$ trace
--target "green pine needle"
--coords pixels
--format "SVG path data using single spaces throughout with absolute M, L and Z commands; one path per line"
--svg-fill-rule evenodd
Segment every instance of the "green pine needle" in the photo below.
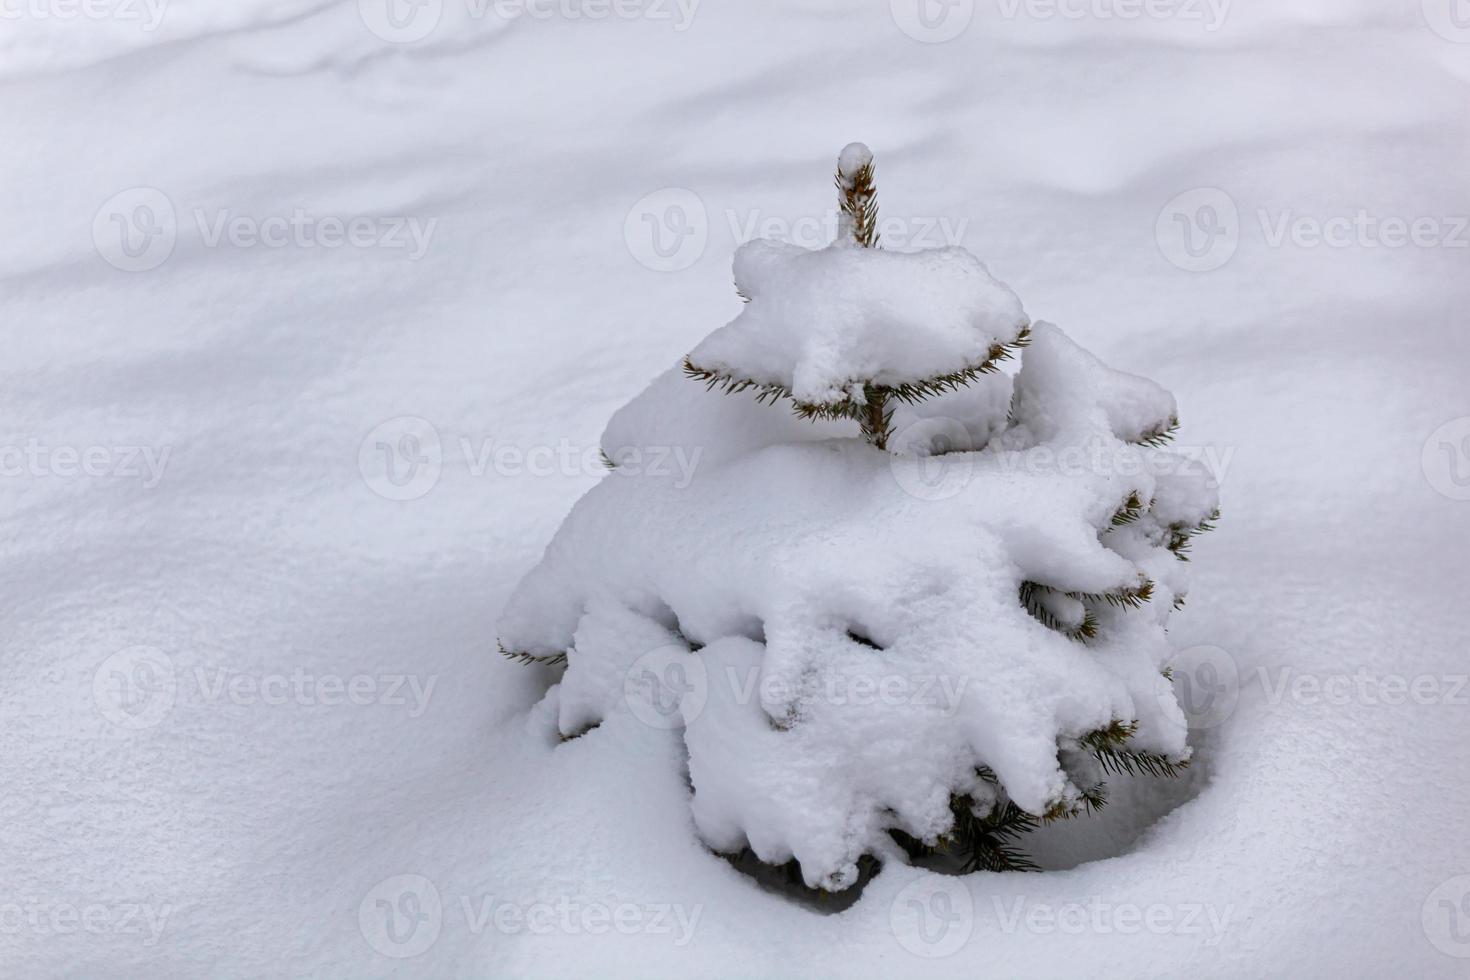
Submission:
M 1134 523 L 1142 517 L 1146 509 L 1140 495 L 1134 490 L 1114 514 L 1110 521 L 1110 526 L 1116 528 L 1125 527 Z
M 871 442 L 875 441 L 869 433 L 885 432 L 893 411 L 885 404 L 891 399 L 909 404 L 955 391 L 999 370 L 999 364 L 1030 343 L 1030 326 L 1023 326 L 1013 340 L 993 345 L 983 361 L 952 373 L 890 386 L 858 381 L 842 386 L 849 391 L 855 382 L 863 384 L 864 400 L 860 402 L 852 399 L 829 403 L 798 402 L 786 386 L 776 382 L 761 382 L 698 366 L 687 356 L 682 364 L 687 378 L 705 383 L 707 390 L 731 394 L 754 392 L 758 402 L 773 404 L 783 399 L 792 400 L 795 413 L 806 421 L 851 419 L 859 422 Z M 880 428 L 875 409 L 882 412 Z
M 1173 416 L 1151 430 L 1130 441 L 1134 444 L 1156 448 L 1161 448 L 1171 442 L 1175 437 L 1180 427 L 1180 422 L 1177 416 Z
M 496 644 L 501 655 L 507 659 L 524 665 L 537 664 L 548 666 L 559 666 L 567 663 L 567 656 L 565 652 L 545 655 L 535 655 L 523 652 L 507 650 L 498 640 Z

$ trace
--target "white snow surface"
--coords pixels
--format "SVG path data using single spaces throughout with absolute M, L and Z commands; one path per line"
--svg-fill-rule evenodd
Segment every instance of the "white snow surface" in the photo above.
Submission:
M 742 244 L 734 256 L 736 289 L 750 301 L 734 320 L 699 343 L 689 361 L 703 371 L 763 385 L 778 384 L 802 404 L 827 404 L 860 400 L 865 381 L 893 387 L 981 367 L 995 345 L 1015 340 L 1028 322 L 1016 293 L 993 278 L 980 260 L 963 248 L 955 246 L 908 253 L 866 248 L 842 238 L 819 250 L 763 239 Z
M 1459 878 L 1470 873 L 1470 710 L 1464 702 L 1470 503 L 1458 498 L 1455 420 L 1467 416 L 1464 248 L 1307 244 L 1292 223 L 1356 217 L 1452 220 L 1470 212 L 1465 114 L 1470 46 L 1447 38 L 1448 12 L 1418 0 L 1237 0 L 1222 19 L 1031 16 L 980 0 L 968 29 L 944 43 L 917 42 L 896 24 L 893 5 L 810 0 L 700 4 L 692 20 L 548 17 L 476 21 L 446 2 L 442 31 L 398 45 L 364 32 L 356 3 L 175 3 L 158 32 L 128 33 L 111 24 L 5 21 L 0 331 L 5 562 L 0 622 L 0 973 L 23 976 L 1465 976 Z M 826 915 L 759 888 L 698 841 L 679 738 L 625 715 L 561 744 L 543 670 L 503 662 L 492 643 L 504 604 L 577 499 L 603 479 L 597 438 L 616 410 L 739 308 L 728 279 L 738 231 L 755 218 L 793 227 L 830 209 L 832 154 L 857 137 L 876 150 L 883 215 L 969 218 L 959 242 L 1089 351 L 1178 393 L 1184 447 L 1213 447 L 1226 514 L 1196 547 L 1189 606 L 1170 621 L 1176 676 L 1216 682 L 1187 784 L 1119 783 L 1114 808 L 1036 848 L 1049 873 L 945 879 L 891 863 L 848 909 Z M 260 218 L 312 214 L 438 219 L 427 250 L 208 243 L 219 214 Z M 98 257 L 92 227 L 105 201 L 140 185 L 164 192 L 178 216 L 177 243 L 157 269 L 129 274 Z M 1233 257 L 1213 272 L 1179 269 L 1155 238 L 1166 204 L 1197 189 L 1220 189 L 1239 209 Z M 698 257 L 676 274 L 646 268 L 624 245 L 630 211 L 669 188 L 692 191 Z M 381 444 L 431 461 L 394 484 L 359 466 Z M 396 947 L 371 930 L 381 901 L 417 927 Z M 58 448 L 107 451 L 83 474 Z M 717 653 L 736 663 L 751 650 L 731 639 Z

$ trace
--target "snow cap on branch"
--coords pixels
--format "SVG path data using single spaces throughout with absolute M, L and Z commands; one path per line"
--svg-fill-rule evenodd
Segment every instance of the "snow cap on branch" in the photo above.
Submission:
M 1029 322 L 1017 296 L 965 248 L 951 247 L 908 253 L 835 246 L 814 250 L 768 240 L 755 240 L 740 247 L 733 262 L 737 287 L 749 300 L 739 316 L 696 347 L 688 360 L 702 371 L 786 388 L 797 402 L 819 405 L 843 402 L 865 384 L 896 387 L 975 368 L 986 362 L 995 346 L 1012 342 Z
M 860 142 L 853 142 L 844 147 L 839 156 L 837 178 L 840 188 L 852 189 L 861 171 L 873 163 L 873 154 L 865 144 Z

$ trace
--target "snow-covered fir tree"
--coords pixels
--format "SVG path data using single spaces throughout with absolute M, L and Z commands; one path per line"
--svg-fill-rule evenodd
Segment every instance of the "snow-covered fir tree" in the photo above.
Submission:
M 973 871 L 1031 868 L 1018 837 L 1042 822 L 1076 816 L 1103 805 L 1110 773 L 1173 774 L 1189 760 L 1185 721 L 1168 678 L 1167 619 L 1184 601 L 1189 540 L 1217 516 L 1217 496 L 1202 472 L 1164 448 L 1178 426 L 1174 398 L 1152 381 L 1110 369 L 1051 324 L 1029 321 L 1016 294 L 962 247 L 904 253 L 880 248 L 872 155 L 856 143 L 839 156 L 840 235 L 816 251 L 762 239 L 740 246 L 733 267 L 743 309 L 612 418 L 602 448 L 614 472 L 580 501 L 506 607 L 499 641 L 508 655 L 558 672 L 544 706 L 568 739 L 642 703 L 664 712 L 687 751 L 695 827 L 711 849 L 796 866 L 807 886 L 838 891 L 857 882 L 862 865 L 948 852 Z M 646 465 L 657 455 L 698 462 L 691 470 Z M 1019 372 L 1001 369 L 1025 347 Z

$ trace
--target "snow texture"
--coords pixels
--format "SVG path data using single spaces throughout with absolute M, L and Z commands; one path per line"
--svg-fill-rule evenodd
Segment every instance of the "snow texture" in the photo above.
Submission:
M 741 246 L 734 259 L 736 289 L 750 301 L 736 319 L 701 342 L 690 355 L 692 365 L 714 374 L 784 387 L 800 403 L 823 405 L 862 400 L 862 383 L 897 386 L 977 368 L 988 360 L 995 345 L 1013 342 L 1028 322 L 1018 297 L 965 248 L 950 247 L 907 253 L 863 248 L 845 240 L 817 250 L 760 238 Z
M 1451 8 L 1415 0 L 1236 0 L 1213 30 L 1209 4 L 1175 4 L 1179 17 L 1011 16 L 981 0 L 966 31 L 939 45 L 905 35 L 886 4 L 760 0 L 700 4 L 692 21 L 556 18 L 461 23 L 468 5 L 445 2 L 438 32 L 398 45 L 364 31 L 356 1 L 172 0 L 156 33 L 88 18 L 4 21 L 0 270 L 0 508 L 5 556 L 0 565 L 0 974 L 19 977 L 954 977 L 1464 977 L 1470 918 L 1455 918 L 1454 880 L 1470 872 L 1470 711 L 1464 701 L 1470 513 L 1437 442 L 1427 474 L 1420 455 L 1438 428 L 1466 415 L 1470 293 L 1463 248 L 1276 245 L 1260 224 L 1370 215 L 1441 220 L 1470 212 L 1465 111 L 1470 51 L 1426 22 Z M 1221 693 L 1197 704 L 1187 780 L 1111 780 L 1109 810 L 1038 834 L 1043 874 L 945 878 L 892 861 L 840 915 L 796 905 L 710 855 L 692 823 L 683 734 L 622 712 L 563 744 L 545 670 L 504 662 L 488 641 L 507 599 L 577 499 L 606 479 L 595 450 L 610 416 L 713 327 L 734 318 L 729 215 L 792 220 L 830 206 L 824 162 L 855 137 L 877 150 L 884 216 L 969 219 L 952 237 L 1103 361 L 1156 379 L 1181 396 L 1180 452 L 1194 448 L 1222 481 L 1226 520 L 1197 546 L 1189 605 L 1169 621 L 1176 689 Z M 316 215 L 440 218 L 429 251 L 208 246 L 194 218 L 288 216 L 297 205 Z M 172 257 L 150 272 L 124 273 L 98 258 L 91 229 L 103 201 L 140 185 L 166 192 L 180 217 Z M 648 270 L 622 249 L 626 217 L 640 197 L 674 186 L 697 192 L 708 218 L 701 257 L 677 275 Z M 357 453 L 378 425 L 406 414 L 431 421 L 440 438 L 438 481 L 416 500 L 385 500 L 363 480 Z M 1172 198 L 1213 187 L 1238 205 L 1230 262 L 1205 274 L 1172 265 L 1154 230 Z M 112 656 L 140 644 L 173 660 L 174 701 L 151 727 L 124 727 L 100 712 L 93 681 Z M 441 911 L 417 956 L 390 956 L 365 939 L 358 911 L 381 882 L 408 873 L 434 884 Z M 211 696 L 224 678 L 379 678 L 376 701 Z M 524 452 L 565 442 L 590 459 L 549 472 L 474 466 L 486 442 Z M 26 442 L 114 449 L 105 475 L 26 468 Z M 680 909 L 695 928 L 587 930 L 578 912 Z M 789 411 L 687 385 L 692 400 L 784 427 Z M 407 684 L 385 704 L 388 675 L 439 679 L 420 711 Z M 551 908 L 551 931 L 479 913 Z M 1005 414 L 1009 377 L 967 389 Z M 105 913 L 104 928 L 67 930 L 66 908 Z M 1421 700 L 1386 685 L 1423 678 L 1440 692 Z M 950 898 L 951 930 L 916 917 Z M 168 462 L 152 484 L 142 447 Z M 740 657 L 747 637 L 704 656 Z

